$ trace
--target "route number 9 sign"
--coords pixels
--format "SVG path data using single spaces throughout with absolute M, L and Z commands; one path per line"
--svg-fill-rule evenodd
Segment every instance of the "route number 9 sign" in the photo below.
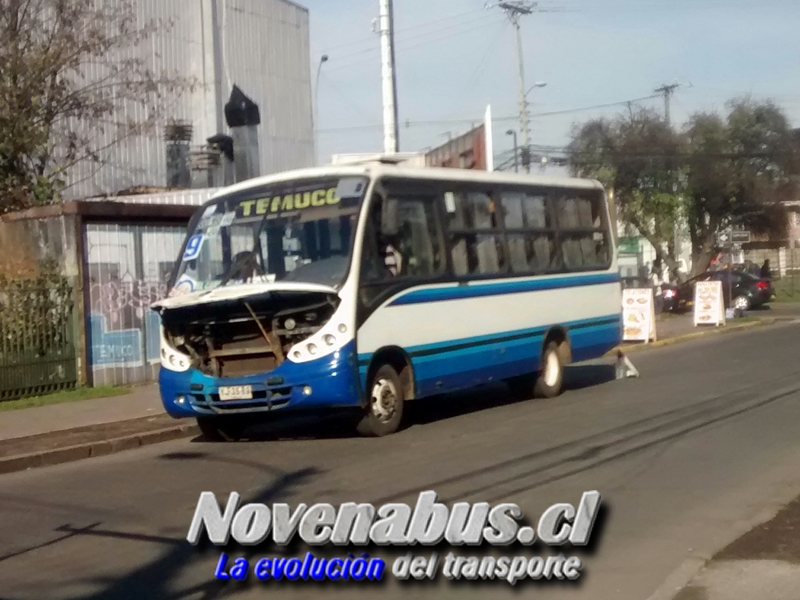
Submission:
M 183 261 L 188 261 L 195 260 L 199 256 L 205 238 L 203 234 L 200 234 L 193 236 L 188 240 L 183 257 Z

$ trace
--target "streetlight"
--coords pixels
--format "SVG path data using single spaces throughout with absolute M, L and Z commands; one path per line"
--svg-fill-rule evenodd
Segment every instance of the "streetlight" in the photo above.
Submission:
M 315 156 L 315 162 L 319 164 L 318 149 L 318 140 L 317 136 L 318 122 L 318 105 L 319 85 L 319 81 L 321 73 L 322 65 L 329 60 L 329 56 L 325 54 L 321 56 L 318 66 L 314 94 L 313 121 Z
M 547 82 L 537 82 L 530 88 L 529 88 L 525 95 L 527 97 L 533 89 L 538 88 L 543 88 L 547 86 Z
M 517 131 L 510 129 L 505 133 L 508 135 L 512 135 L 514 142 L 514 160 L 515 172 L 519 172 L 518 163 L 518 154 L 517 135 Z

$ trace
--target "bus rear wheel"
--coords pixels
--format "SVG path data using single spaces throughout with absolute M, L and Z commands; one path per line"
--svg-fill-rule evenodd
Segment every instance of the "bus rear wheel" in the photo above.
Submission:
M 367 405 L 364 409 L 364 414 L 357 427 L 358 432 L 363 436 L 380 437 L 395 433 L 401 425 L 405 401 L 402 382 L 396 370 L 390 365 L 384 364 L 377 370 L 369 381 Z
M 558 396 L 562 390 L 564 368 L 558 346 L 555 342 L 550 342 L 546 347 L 542 355 L 540 371 L 536 381 L 534 392 L 534 396 L 540 398 L 552 398 Z
M 218 442 L 229 442 L 241 440 L 247 425 L 245 419 L 229 416 L 227 417 L 197 417 L 197 423 L 203 436 L 207 441 Z

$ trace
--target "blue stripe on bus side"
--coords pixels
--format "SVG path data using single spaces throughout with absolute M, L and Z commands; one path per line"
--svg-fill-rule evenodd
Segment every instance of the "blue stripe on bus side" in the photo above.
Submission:
M 620 276 L 616 273 L 605 273 L 607 274 L 579 275 L 561 277 L 534 279 L 518 281 L 505 281 L 497 283 L 462 285 L 452 287 L 417 290 L 401 296 L 392 301 L 388 306 L 399 306 L 432 302 L 454 300 L 539 291 L 608 284 L 620 282 Z
M 431 388 L 438 380 L 443 380 L 447 388 L 461 387 L 514 376 L 531 370 L 531 365 L 538 361 L 544 336 L 551 326 L 547 326 L 432 344 L 421 345 L 407 349 L 412 361 L 421 396 L 435 393 L 441 390 Z M 610 315 L 606 317 L 571 322 L 563 325 L 569 333 L 574 361 L 580 361 L 595 358 L 618 344 L 621 337 L 621 315 Z M 365 387 L 367 371 L 372 353 L 359 355 L 359 375 Z

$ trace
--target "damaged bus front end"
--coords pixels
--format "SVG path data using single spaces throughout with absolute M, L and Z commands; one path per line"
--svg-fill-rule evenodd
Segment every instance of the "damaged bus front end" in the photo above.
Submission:
M 151 307 L 161 315 L 161 368 L 159 378 L 162 400 L 168 414 L 177 418 L 196 417 L 205 436 L 214 439 L 235 439 L 263 413 L 289 409 L 356 407 L 360 404 L 355 338 L 354 302 L 342 302 L 351 295 L 347 282 L 359 210 L 367 184 L 366 178 L 349 178 L 293 180 L 226 194 L 201 208 L 194 217 L 170 285 L 170 295 Z

